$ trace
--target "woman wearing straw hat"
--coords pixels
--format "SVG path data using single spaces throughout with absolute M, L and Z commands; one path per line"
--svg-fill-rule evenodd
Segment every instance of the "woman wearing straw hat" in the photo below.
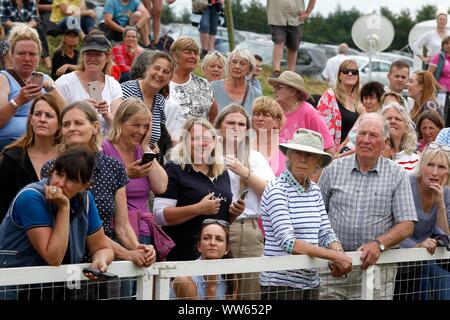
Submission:
M 264 249 L 264 256 L 280 256 L 294 254 L 303 254 L 330 260 L 330 268 L 334 277 L 341 277 L 352 270 L 352 260 L 345 253 L 335 233 L 330 225 L 322 198 L 320 189 L 310 178 L 317 170 L 325 167 L 331 163 L 332 159 L 331 155 L 323 151 L 323 140 L 320 134 L 314 131 L 306 129 L 298 129 L 292 140 L 288 143 L 280 143 L 280 149 L 287 158 L 286 169 L 278 179 L 269 183 L 262 196 L 262 217 L 266 238 Z M 260 281 L 263 300 L 281 299 L 288 300 L 316 300 L 319 296 L 319 276 L 317 270 L 290 270 L 288 271 L 264 272 L 260 273 Z
M 324 141 L 325 152 L 334 153 L 334 142 L 327 125 L 323 118 L 319 114 L 312 105 L 307 102 L 309 95 L 305 87 L 303 78 L 295 72 L 289 71 L 285 71 L 277 78 L 269 78 L 269 82 L 274 88 L 276 100 L 282 108 L 286 120 L 280 131 L 280 142 L 285 142 L 291 139 L 298 128 L 306 128 L 320 133 Z M 278 175 L 284 170 L 284 165 L 281 161 L 279 171 L 275 174 Z

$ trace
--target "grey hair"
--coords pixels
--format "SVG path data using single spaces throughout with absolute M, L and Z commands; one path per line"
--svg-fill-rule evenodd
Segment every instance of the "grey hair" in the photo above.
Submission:
M 131 67 L 130 74 L 130 76 L 132 80 L 141 79 L 143 78 L 146 71 L 149 63 L 149 59 L 150 59 L 152 55 L 152 51 L 148 50 L 143 50 L 140 55 L 138 55 L 134 61 Z
M 229 74 L 231 61 L 238 55 L 241 59 L 245 60 L 250 64 L 249 73 L 252 73 L 256 68 L 256 61 L 253 54 L 248 50 L 246 49 L 240 48 L 236 48 L 228 55 L 225 67 L 225 70 L 226 74 Z
M 371 119 L 378 120 L 382 125 L 381 132 L 383 136 L 385 139 L 389 139 L 389 125 L 387 121 L 381 114 L 375 112 L 371 112 L 362 115 L 358 122 L 358 128 L 359 128 L 361 123 L 365 120 L 367 119 Z
M 406 131 L 403 135 L 401 139 L 400 146 L 400 150 L 403 150 L 409 155 L 416 151 L 417 145 L 417 136 L 414 124 L 407 112 L 406 108 L 395 102 L 391 102 L 385 105 L 384 105 L 380 112 L 383 116 L 387 111 L 391 109 L 395 109 L 400 115 L 402 119 L 406 125 Z

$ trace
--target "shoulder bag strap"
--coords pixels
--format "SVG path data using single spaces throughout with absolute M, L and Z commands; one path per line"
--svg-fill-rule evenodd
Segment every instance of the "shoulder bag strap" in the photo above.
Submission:
M 13 69 L 7 69 L 6 71 L 18 82 L 21 87 L 24 87 L 26 84 Z
M 246 89 L 243 99 L 241 103 L 241 105 L 244 109 L 244 107 L 247 97 L 249 90 L 250 85 L 247 82 L 246 85 Z

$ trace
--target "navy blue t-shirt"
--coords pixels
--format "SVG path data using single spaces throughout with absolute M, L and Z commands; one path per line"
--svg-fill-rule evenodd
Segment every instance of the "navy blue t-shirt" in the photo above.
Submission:
M 203 220 L 210 218 L 228 221 L 229 215 L 229 209 L 232 199 L 232 195 L 229 176 L 226 170 L 217 178 L 211 179 L 202 173 L 197 171 L 190 165 L 186 165 L 184 171 L 179 164 L 168 162 L 165 167 L 169 180 L 166 192 L 158 197 L 173 199 L 177 200 L 177 207 L 181 207 L 195 204 L 201 201 L 209 193 L 214 192 L 216 197 L 222 198 L 218 214 L 214 215 L 201 215 L 178 225 L 164 227 L 164 231 L 172 238 L 176 245 L 172 250 L 167 257 L 167 261 L 179 261 L 194 260 L 198 258 L 199 254 L 196 248 L 196 238 L 200 231 Z

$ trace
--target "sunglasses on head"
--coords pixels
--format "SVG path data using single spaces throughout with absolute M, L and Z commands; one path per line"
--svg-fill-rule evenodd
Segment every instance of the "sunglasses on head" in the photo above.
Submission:
M 434 150 L 439 149 L 440 149 L 446 152 L 450 152 L 450 146 L 448 145 L 440 144 L 432 142 L 428 144 L 426 149 Z
M 105 37 L 99 36 L 95 36 L 89 35 L 84 38 L 84 42 L 96 42 L 97 44 L 104 45 L 109 45 L 108 41 Z
M 355 76 L 359 74 L 359 70 L 357 69 L 345 68 L 341 70 L 342 73 L 347 74 L 351 73 L 351 74 Z
M 224 228 L 229 228 L 229 223 L 227 221 L 218 219 L 205 219 L 204 221 L 203 219 L 202 225 L 219 224 L 221 226 L 226 227 Z

